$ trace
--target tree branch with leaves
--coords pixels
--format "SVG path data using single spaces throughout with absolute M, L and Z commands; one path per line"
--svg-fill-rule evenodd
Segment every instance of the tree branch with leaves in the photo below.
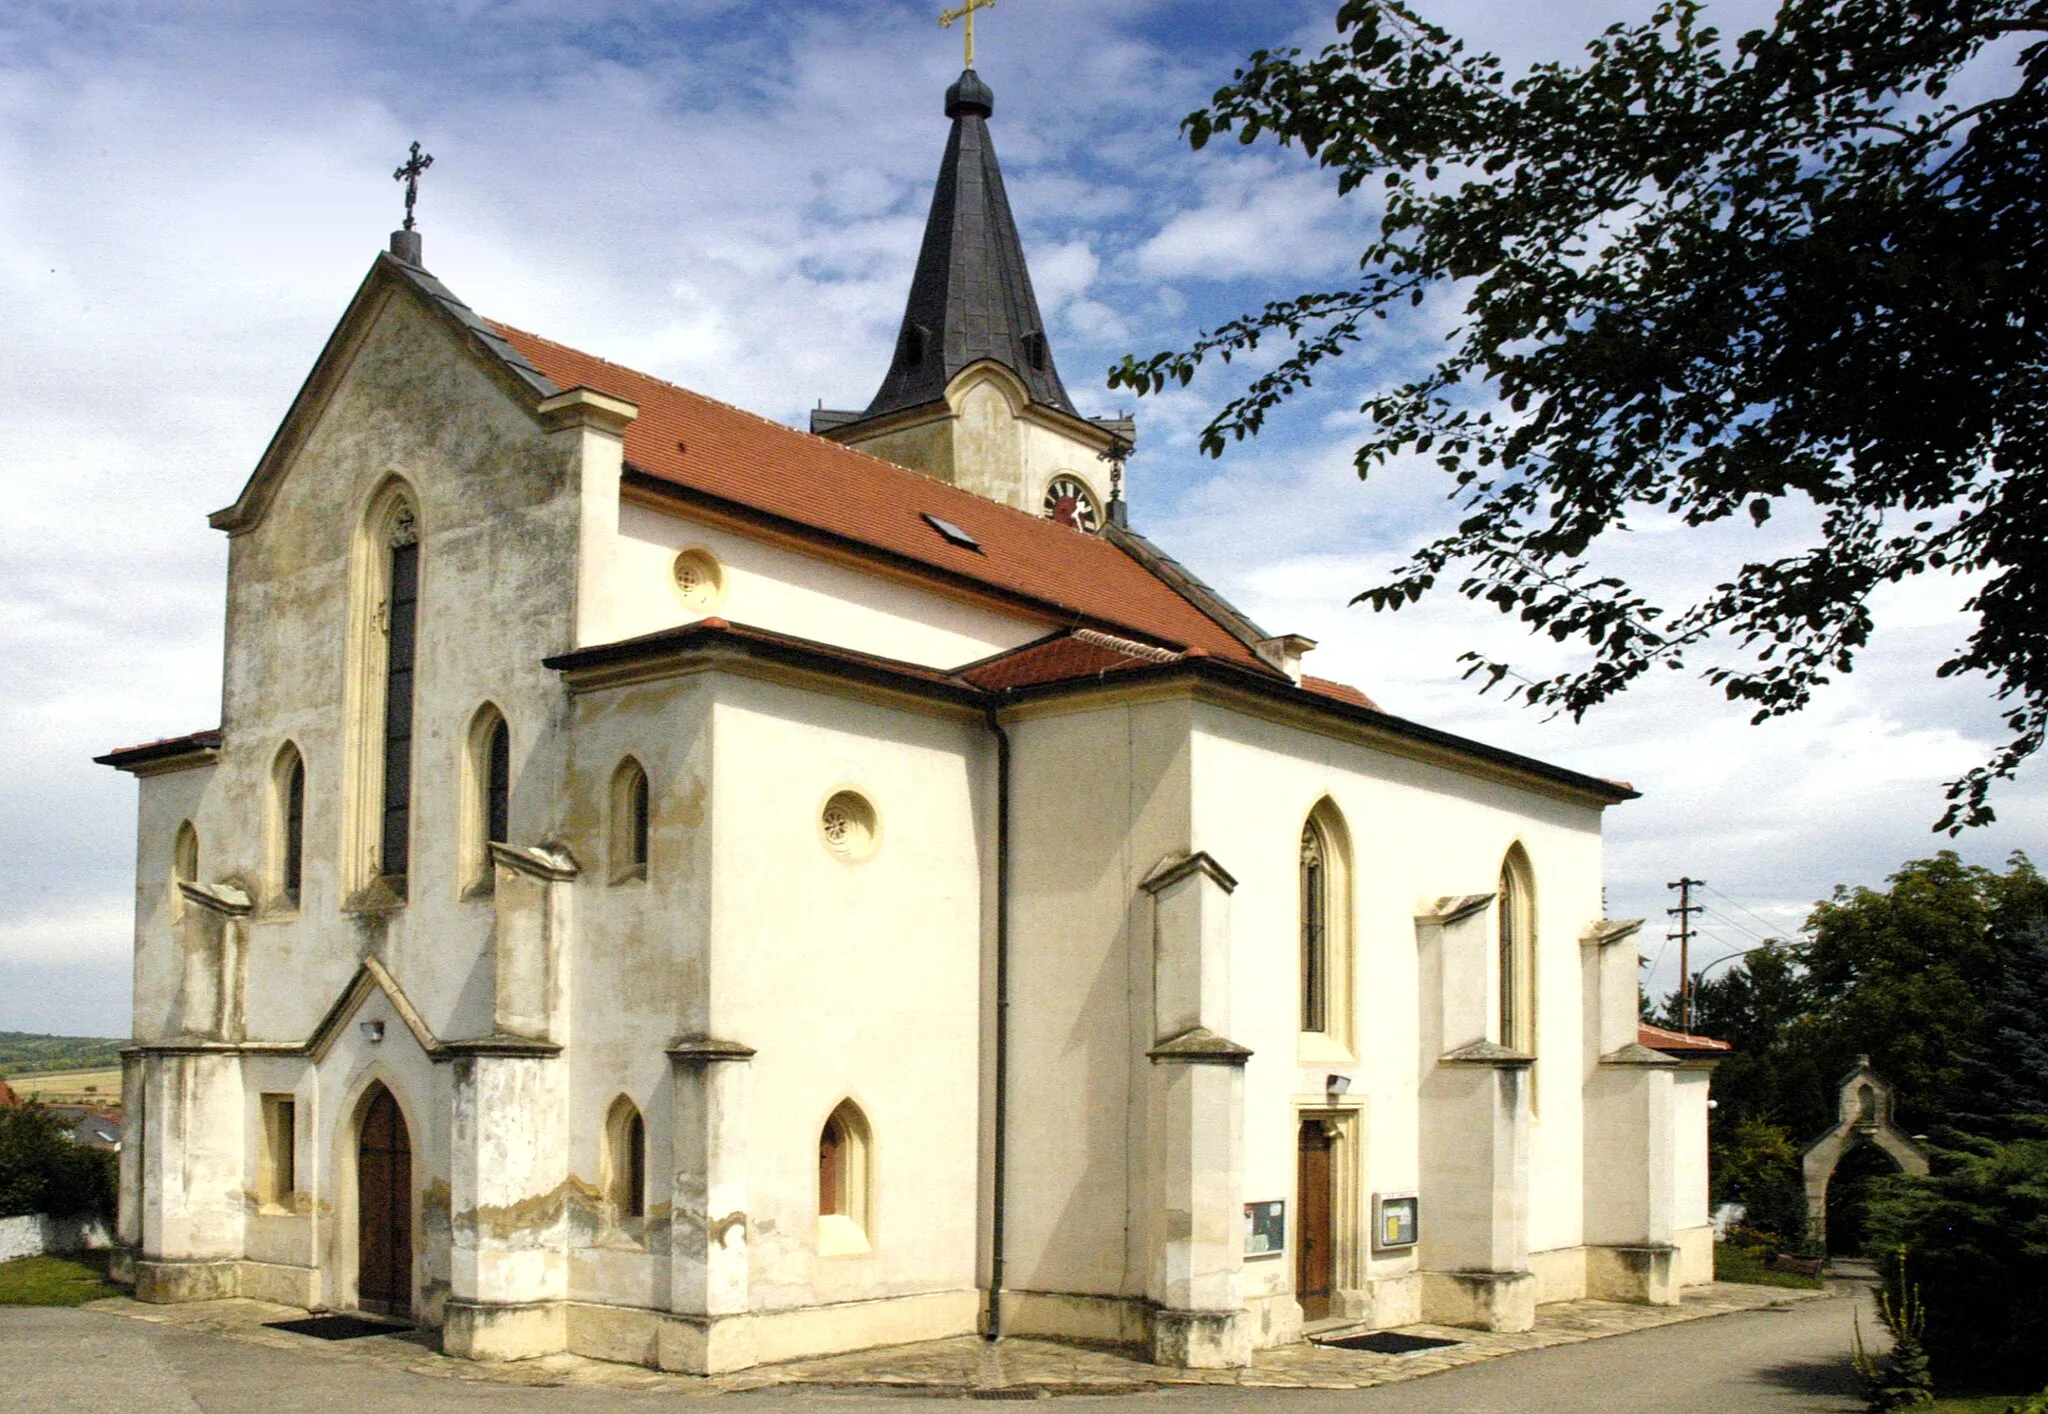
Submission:
M 1196 149 L 1223 135 L 1299 148 L 1334 174 L 1339 192 L 1378 191 L 1382 214 L 1353 283 L 1268 304 L 1175 350 L 1114 366 L 1110 384 L 1150 395 L 1272 344 L 1281 356 L 1246 382 L 1201 432 L 1203 451 L 1219 457 L 1396 314 L 1436 301 L 1454 301 L 1460 321 L 1432 368 L 1361 402 L 1369 429 L 1354 458 L 1361 478 L 1401 456 L 1425 455 L 1448 477 L 1458 522 L 1356 597 L 1382 611 L 1408 606 L 1444 583 L 1592 656 L 1588 664 L 1534 681 L 1477 652 L 1461 659 L 1482 686 L 1579 717 L 1658 667 L 1695 668 L 1760 721 L 1800 710 L 1869 643 L 1873 592 L 1933 571 L 1969 576 L 1970 631 L 1937 672 L 1988 677 L 2010 737 L 1988 760 L 1950 784 L 1939 830 L 1990 822 L 1989 794 L 2048 738 L 2048 126 L 2048 4 L 2018 0 L 1784 0 L 1772 26 L 1726 40 L 1693 0 L 1661 4 L 1646 23 L 1609 28 L 1576 64 L 1541 64 L 1516 77 L 1400 0 L 1347 0 L 1337 13 L 1338 41 L 1316 54 L 1260 50 L 1182 129 Z M 1810 544 L 1743 565 L 1693 603 L 1663 604 L 1594 562 L 1613 538 L 1661 516 L 1694 531 L 1729 520 L 1759 525 L 1790 508 L 1813 512 Z

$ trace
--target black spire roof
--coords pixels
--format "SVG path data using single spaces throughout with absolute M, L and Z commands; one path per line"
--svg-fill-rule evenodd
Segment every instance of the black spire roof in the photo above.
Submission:
M 945 112 L 953 121 L 890 371 L 862 419 L 940 401 L 949 382 L 966 367 L 985 358 L 1000 363 L 1021 377 L 1034 401 L 1077 416 L 1055 368 L 986 122 L 993 109 L 993 92 L 970 68 L 947 90 Z

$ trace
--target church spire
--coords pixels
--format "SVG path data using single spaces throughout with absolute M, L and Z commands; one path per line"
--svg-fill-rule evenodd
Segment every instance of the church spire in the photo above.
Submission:
M 946 92 L 945 112 L 953 121 L 890 371 L 862 419 L 941 401 L 953 377 L 974 363 L 989 359 L 1006 367 L 1023 382 L 1033 401 L 1077 416 L 1057 373 L 986 123 L 993 110 L 993 93 L 970 67 Z

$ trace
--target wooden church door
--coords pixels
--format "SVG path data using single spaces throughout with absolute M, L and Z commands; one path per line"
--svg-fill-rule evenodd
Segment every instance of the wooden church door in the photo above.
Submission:
M 358 1305 L 365 1310 L 391 1315 L 410 1316 L 412 1303 L 412 1167 L 409 1137 L 404 1118 L 390 1092 L 380 1085 L 368 1104 L 361 1126 L 358 1159 Z
M 1295 1289 L 1305 1320 L 1318 1320 L 1328 1316 L 1334 1281 L 1334 1246 L 1332 1184 L 1333 1141 L 1322 1120 L 1304 1120 L 1298 1134 L 1297 1216 Z

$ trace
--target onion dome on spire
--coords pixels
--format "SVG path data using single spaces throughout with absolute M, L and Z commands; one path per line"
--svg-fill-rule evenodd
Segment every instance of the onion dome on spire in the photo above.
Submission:
M 952 123 L 891 368 L 863 419 L 941 401 L 954 376 L 978 361 L 992 360 L 1010 369 L 1025 385 L 1033 401 L 1078 416 L 1057 374 L 986 122 L 994 110 L 993 92 L 970 68 L 946 91 L 945 110 Z

